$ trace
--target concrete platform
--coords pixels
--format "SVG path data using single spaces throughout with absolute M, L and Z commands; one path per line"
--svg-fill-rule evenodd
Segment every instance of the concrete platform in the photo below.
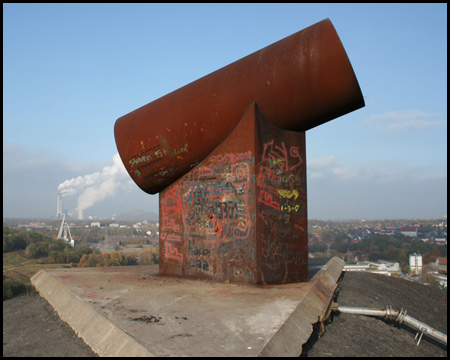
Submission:
M 42 270 L 30 280 L 42 297 L 46 299 L 64 321 L 100 356 L 300 356 L 303 345 L 312 334 L 312 327 L 327 310 L 331 301 L 344 265 L 343 260 L 332 258 L 321 264 L 313 260 L 310 264 L 310 278 L 309 282 L 268 286 L 255 286 L 215 283 L 203 280 L 190 280 L 158 275 L 158 266 L 143 266 Z

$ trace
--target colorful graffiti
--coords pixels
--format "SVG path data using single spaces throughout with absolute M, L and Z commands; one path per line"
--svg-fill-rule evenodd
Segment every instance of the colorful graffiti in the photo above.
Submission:
M 161 195 L 161 238 L 168 246 L 164 245 L 164 258 L 170 261 L 177 260 L 181 264 L 184 258 L 179 254 L 185 254 L 187 258 L 188 271 L 212 272 L 217 269 L 212 264 L 217 260 L 222 263 L 241 262 L 244 257 L 247 262 L 255 264 L 256 258 L 254 248 L 246 241 L 251 233 L 252 223 L 249 206 L 250 191 L 255 182 L 253 171 L 255 160 L 251 151 L 240 153 L 228 153 L 212 156 L 204 161 L 208 166 L 199 166 L 183 177 L 165 193 Z M 182 251 L 174 244 L 173 237 L 181 235 L 187 245 Z M 234 276 L 247 277 L 251 270 L 241 271 L 235 266 Z M 215 250 L 220 244 L 231 244 L 226 253 L 220 251 L 220 256 Z
M 248 283 L 280 283 L 302 279 L 299 272 L 304 271 L 307 260 L 306 237 L 306 179 L 304 157 L 304 133 L 294 138 L 276 136 L 276 132 L 269 130 L 268 134 L 275 133 L 273 137 L 263 136 L 268 140 L 255 147 L 241 151 L 230 151 L 233 145 L 221 147 L 166 189 L 160 194 L 160 221 L 161 225 L 160 244 L 160 268 L 161 273 L 214 279 L 218 281 Z
M 306 171 L 299 145 L 287 146 L 287 139 L 280 141 L 271 139 L 264 144 L 257 181 L 258 201 L 260 207 L 258 211 L 262 220 L 260 232 L 266 234 L 261 239 L 261 261 L 259 268 L 263 282 L 287 282 L 289 277 L 299 269 L 307 265 L 307 250 L 302 241 L 306 235 L 304 230 L 306 222 Z

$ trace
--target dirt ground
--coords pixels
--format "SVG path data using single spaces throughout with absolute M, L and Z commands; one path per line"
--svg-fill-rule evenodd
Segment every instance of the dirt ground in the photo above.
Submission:
M 3 357 L 94 357 L 96 355 L 74 332 L 69 326 L 62 322 L 49 304 L 42 298 L 37 295 L 14 298 L 3 302 Z
M 326 325 L 324 334 L 318 339 L 316 331 L 304 346 L 302 356 L 315 357 L 377 357 L 381 356 L 406 357 L 447 357 L 447 347 L 425 336 L 418 347 L 414 338 L 417 332 L 397 323 L 389 323 L 379 318 L 366 316 L 334 313 Z M 30 357 L 58 356 L 89 357 L 96 356 L 84 342 L 66 325 L 59 318 L 48 303 L 38 295 L 22 297 L 3 302 L 3 357 L 16 356 Z M 367 273 L 344 273 L 339 292 L 335 301 L 342 306 L 381 307 L 390 304 L 396 309 L 405 308 L 409 315 L 447 334 L 447 292 L 423 285 L 410 282 L 405 280 Z

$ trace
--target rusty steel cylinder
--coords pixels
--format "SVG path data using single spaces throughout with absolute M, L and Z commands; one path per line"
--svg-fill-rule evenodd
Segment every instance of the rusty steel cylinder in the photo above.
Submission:
M 340 40 L 330 20 L 326 19 L 268 46 L 224 67 L 129 113 L 116 121 L 114 130 L 117 148 L 127 171 L 139 187 L 147 193 L 154 194 L 164 189 L 199 163 L 226 138 L 244 114 L 249 104 L 255 102 L 266 119 L 279 128 L 294 131 L 305 131 L 364 106 L 364 100 L 354 72 Z

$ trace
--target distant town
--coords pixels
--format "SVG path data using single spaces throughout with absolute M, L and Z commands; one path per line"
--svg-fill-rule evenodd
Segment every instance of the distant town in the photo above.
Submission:
M 310 257 L 337 256 L 345 261 L 344 271 L 367 271 L 384 275 L 401 277 L 405 279 L 426 284 L 430 284 L 443 289 L 447 289 L 447 217 L 441 219 L 431 220 L 380 220 L 331 221 L 309 220 L 308 233 L 308 246 Z
M 94 218 L 81 220 L 69 219 L 21 219 L 3 218 L 4 294 L 5 300 L 5 279 L 13 284 L 20 283 L 29 284 L 29 273 L 25 276 L 23 265 L 34 259 L 35 272 L 42 264 L 70 263 L 70 267 L 154 264 L 159 263 L 159 223 L 153 212 L 149 219 L 148 212 L 133 211 L 133 217 L 126 220 L 99 220 Z M 308 220 L 308 250 L 310 258 L 331 257 L 337 256 L 345 261 L 344 271 L 366 271 L 388 276 L 394 276 L 447 290 L 447 217 L 433 220 L 357 220 L 338 221 Z M 39 242 L 48 244 L 46 250 L 39 246 Z M 53 241 L 60 241 L 58 246 L 48 245 Z M 63 252 L 61 242 L 67 247 Z

